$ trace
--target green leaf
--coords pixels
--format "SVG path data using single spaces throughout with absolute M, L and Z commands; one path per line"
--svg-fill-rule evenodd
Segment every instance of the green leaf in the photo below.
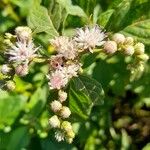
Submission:
M 29 113 L 26 115 L 29 115 L 31 117 L 37 117 L 39 115 L 46 104 L 48 94 L 47 93 L 47 86 L 41 87 L 43 88 L 39 87 L 33 94 L 30 99 L 28 104 L 27 105 L 27 109 L 29 109 Z
M 121 28 L 123 27 L 125 19 L 126 16 L 131 7 L 132 1 L 134 0 L 123 0 L 115 9 L 115 10 L 110 19 L 106 27 L 106 28 L 109 32 L 110 30 L 113 31 L 117 31 Z
M 7 149 L 5 150 L 20 150 L 24 148 L 27 148 L 25 147 L 29 144 L 31 136 L 30 135 L 27 127 L 20 127 L 18 128 L 12 132 L 9 143 L 8 144 Z
M 75 116 L 78 116 L 83 119 L 87 119 L 90 114 L 91 110 L 94 105 L 98 105 L 103 103 L 103 99 L 104 93 L 102 89 L 101 84 L 99 83 L 95 80 L 86 76 L 80 75 L 80 76 L 71 80 L 69 90 L 69 105 L 72 112 Z
M 72 5 L 72 1 L 70 0 L 57 0 L 58 3 L 64 8 L 65 8 L 67 13 L 71 15 L 82 17 L 88 18 L 87 17 L 87 16 L 83 10 L 83 9 L 76 5 Z
M 114 9 L 110 9 L 106 11 L 102 13 L 101 13 L 98 19 L 98 24 L 99 24 L 104 27 L 106 26 L 111 16 L 114 12 Z
M 58 36 L 58 33 L 54 27 L 49 15 L 48 14 L 48 10 L 44 7 L 42 5 L 41 7 L 39 3 L 35 3 L 35 5 L 33 2 L 33 5 L 29 15 L 27 19 L 28 25 L 31 29 L 33 29 L 35 33 L 45 32 L 45 33 L 49 34 L 50 37 Z
M 8 95 L 8 93 L 7 92 L 1 91 L 0 92 L 0 96 L 1 94 L 0 101 L 0 126 L 7 125 L 12 125 L 16 119 L 19 114 L 22 109 L 23 111 L 23 108 L 27 100 L 27 97 L 20 95 L 12 95 L 14 94 Z
M 146 20 L 137 22 L 127 27 L 122 31 L 121 32 L 127 36 L 131 36 L 133 37 L 137 40 L 142 42 L 147 45 L 150 46 L 150 19 L 148 19 Z

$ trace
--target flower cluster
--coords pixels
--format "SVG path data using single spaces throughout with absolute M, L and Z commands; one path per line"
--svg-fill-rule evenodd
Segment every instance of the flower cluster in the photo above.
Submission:
M 143 44 L 136 41 L 131 37 L 126 37 L 122 34 L 118 33 L 113 34 L 109 39 L 108 35 L 97 25 L 93 26 L 86 26 L 82 28 L 76 30 L 76 34 L 72 37 L 62 36 L 54 37 L 56 38 L 50 40 L 50 44 L 55 48 L 56 54 L 44 59 L 48 62 L 49 70 L 47 76 L 49 88 L 51 90 L 56 90 L 58 97 L 50 103 L 50 107 L 53 113 L 49 120 L 49 125 L 55 129 L 55 137 L 59 142 L 65 140 L 71 144 L 75 136 L 71 122 L 69 122 L 69 118 L 71 114 L 71 110 L 66 106 L 67 102 L 68 96 L 65 91 L 68 84 L 71 79 L 78 76 L 82 69 L 82 65 L 80 59 L 84 53 L 93 53 L 95 48 L 100 49 L 107 54 L 113 54 L 117 52 L 120 52 L 128 56 L 134 56 L 137 60 L 135 64 L 127 65 L 131 72 L 135 72 L 138 70 L 143 71 L 144 63 L 148 60 L 148 56 L 145 53 L 145 48 Z M 10 90 L 14 90 L 15 86 L 15 82 L 13 81 L 13 77 L 15 74 L 19 76 L 24 76 L 28 74 L 29 66 L 33 59 L 37 57 L 36 53 L 38 49 L 33 42 L 31 29 L 27 27 L 17 27 L 15 31 L 15 36 L 7 32 L 5 42 L 8 47 L 5 53 L 7 57 L 7 63 L 2 66 L 1 71 L 2 75 L 8 76 L 8 80 L 6 80 L 6 87 Z
M 20 27 L 22 26 L 15 28 L 15 35 L 9 34 L 11 33 L 6 33 L 6 38 L 4 42 L 5 42 L 7 46 L 7 51 L 6 49 L 5 55 L 7 59 L 7 63 L 2 66 L 1 71 L 2 74 L 8 76 L 10 76 L 10 79 L 12 79 L 15 74 L 19 76 L 24 76 L 28 74 L 29 66 L 30 62 L 37 56 L 36 51 L 37 53 L 38 48 L 34 45 L 32 37 L 32 32 L 30 28 L 28 27 Z M 14 81 L 11 80 L 7 83 L 6 81 L 6 85 L 8 89 L 13 90 L 15 86 L 15 85 Z M 14 86 L 8 86 L 8 84 L 12 83 L 10 84 Z
M 64 36 L 55 37 L 55 38 L 50 40 L 50 44 L 54 47 L 57 53 L 56 55 L 50 57 L 50 71 L 47 77 L 49 81 L 48 84 L 49 84 L 49 88 L 52 89 L 58 90 L 58 94 L 59 96 L 58 100 L 56 100 L 52 101 L 50 105 L 52 111 L 56 114 L 49 119 L 49 123 L 51 127 L 56 128 L 55 137 L 58 141 L 62 141 L 65 139 L 70 143 L 72 142 L 75 135 L 73 131 L 71 123 L 63 119 L 68 119 L 71 114 L 71 113 L 70 109 L 66 106 L 62 106 L 63 102 L 67 99 L 67 94 L 64 90 L 68 83 L 71 78 L 76 77 L 77 77 L 79 72 L 80 72 L 82 66 L 80 62 L 80 58 L 83 54 L 87 52 L 91 52 L 92 54 L 94 47 L 103 45 L 106 35 L 98 25 L 91 27 L 86 26 L 85 28 L 77 29 L 76 34 L 75 36 L 71 38 Z
M 135 75 L 134 76 L 138 76 L 135 74 L 140 74 L 144 71 L 144 67 L 145 63 L 149 58 L 147 54 L 145 54 L 145 48 L 144 44 L 136 41 L 131 37 L 125 37 L 123 34 L 119 33 L 115 33 L 111 38 L 104 43 L 103 50 L 108 54 L 113 54 L 118 51 L 122 53 L 127 56 L 133 56 L 135 58 L 135 62 L 131 64 L 128 65 L 128 69 L 131 70 L 131 74 Z M 132 75 L 130 80 L 134 80 L 134 78 Z M 133 79 L 131 78 L 133 77 Z

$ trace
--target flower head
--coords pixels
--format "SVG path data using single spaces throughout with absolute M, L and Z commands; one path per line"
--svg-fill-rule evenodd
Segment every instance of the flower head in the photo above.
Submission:
M 60 126 L 60 121 L 56 115 L 52 116 L 49 120 L 49 123 L 52 128 L 59 128 Z
M 104 32 L 102 30 L 98 25 L 96 25 L 92 28 L 91 28 L 87 26 L 84 28 L 82 28 L 78 29 L 74 38 L 75 42 L 76 41 L 79 48 L 85 50 L 85 49 L 89 49 L 90 52 L 94 52 L 92 50 L 92 48 L 95 48 L 95 46 L 99 46 L 103 45 L 104 41 L 104 39 L 106 36 Z
M 60 37 L 56 37 L 56 38 L 51 40 L 50 42 L 55 48 L 58 53 L 59 54 L 60 54 L 66 59 L 71 59 L 71 60 L 75 59 L 75 58 L 77 55 L 77 50 L 75 41 L 74 41 L 68 37 L 62 36 L 58 36 Z
M 69 108 L 65 106 L 64 105 L 60 111 L 60 116 L 63 118 L 69 118 L 69 117 L 71 114 L 71 112 Z
M 55 100 L 53 101 L 52 101 L 50 105 L 51 105 L 51 108 L 53 112 L 58 112 L 62 107 L 62 105 L 59 101 Z
M 49 84 L 48 82 L 50 89 L 60 89 L 64 87 L 65 87 L 68 82 L 68 78 L 64 75 L 66 74 L 62 74 L 64 73 L 60 70 L 55 70 L 57 71 L 53 72 L 49 75 L 47 77 L 49 80 Z
M 19 40 L 23 41 L 27 41 L 32 39 L 32 32 L 30 28 L 25 26 L 20 26 L 16 28 L 15 31 L 17 36 Z
M 55 137 L 58 142 L 63 141 L 64 141 L 65 137 L 65 135 L 63 131 L 59 130 L 58 129 L 55 133 Z
M 67 93 L 61 90 L 60 89 L 58 93 L 59 99 L 59 100 L 61 103 L 65 101 L 66 101 L 67 97 Z
M 9 57 L 9 61 L 21 64 L 22 63 L 27 63 L 35 57 L 38 56 L 34 53 L 39 49 L 37 47 L 36 49 L 32 41 L 27 42 L 23 42 L 19 41 L 15 43 L 17 44 L 15 45 L 13 45 L 6 53 Z

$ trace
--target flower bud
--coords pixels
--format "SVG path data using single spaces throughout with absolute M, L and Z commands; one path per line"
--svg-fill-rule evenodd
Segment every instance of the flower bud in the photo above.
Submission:
M 71 138 L 67 137 L 66 139 L 69 144 L 71 144 L 73 142 L 73 138 Z
M 116 42 L 112 41 L 106 41 L 104 44 L 104 51 L 107 53 L 112 54 L 116 52 L 117 50 L 117 46 Z
M 61 125 L 61 129 L 62 129 L 67 132 L 71 131 L 72 130 L 72 126 L 70 122 L 66 121 L 63 121 Z
M 60 126 L 60 122 L 59 118 L 55 115 L 53 116 L 49 119 L 49 123 L 52 128 L 59 128 Z
M 143 43 L 138 43 L 134 46 L 135 50 L 135 54 L 139 55 L 144 53 L 145 49 L 145 47 Z
M 28 65 L 26 64 L 21 64 L 23 65 L 18 65 L 15 69 L 15 73 L 19 76 L 24 76 L 28 74 Z
M 146 54 L 140 54 L 142 55 L 137 55 L 138 58 L 143 61 L 147 61 L 149 58 L 150 57 Z
M 67 93 L 61 90 L 60 89 L 58 93 L 59 99 L 59 100 L 61 103 L 65 101 L 66 101 L 67 97 Z
M 73 130 L 71 130 L 67 132 L 67 137 L 72 138 L 72 140 L 75 136 L 75 132 L 74 134 Z
M 24 41 L 25 40 L 30 40 L 31 38 L 32 31 L 31 30 L 29 27 L 20 26 L 15 29 L 16 34 L 19 39 Z
M 14 81 L 10 80 L 6 82 L 6 86 L 7 90 L 13 91 L 15 89 L 16 85 Z
M 5 64 L 3 66 L 2 64 L 1 73 L 4 75 L 13 75 L 14 73 L 14 69 L 9 66 L 11 65 Z
M 123 44 L 125 40 L 125 36 L 124 35 L 119 33 L 115 33 L 112 38 L 113 40 L 114 41 L 118 44 Z
M 130 55 L 130 56 L 134 54 L 134 47 L 130 45 L 128 45 L 124 47 L 124 52 L 126 55 Z
M 61 110 L 62 106 L 62 105 L 59 101 L 55 100 L 53 101 L 52 101 L 50 105 L 51 105 L 51 108 L 53 112 L 57 112 Z
M 133 45 L 134 43 L 134 39 L 131 37 L 126 37 L 125 40 L 124 44 L 129 45 Z
M 69 108 L 65 106 L 64 105 L 60 111 L 60 116 L 63 118 L 68 118 L 71 114 L 71 112 Z

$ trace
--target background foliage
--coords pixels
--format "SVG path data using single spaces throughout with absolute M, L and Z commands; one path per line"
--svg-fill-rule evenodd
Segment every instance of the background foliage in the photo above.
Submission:
M 17 89 L 13 92 L 0 91 L 0 150 L 21 150 L 25 149 L 30 150 L 46 150 L 50 149 L 55 150 L 75 150 L 79 149 L 90 150 L 135 150 L 139 149 L 146 150 L 150 149 L 150 77 L 150 62 L 147 63 L 145 72 L 140 79 L 130 82 L 131 73 L 126 68 L 128 59 L 119 55 L 108 57 L 103 54 L 95 53 L 88 56 L 84 56 L 83 61 L 84 74 L 87 74 L 95 79 L 89 79 L 89 77 L 81 76 L 72 80 L 68 88 L 69 96 L 69 105 L 73 113 L 71 120 L 73 124 L 76 135 L 74 142 L 70 145 L 66 143 L 57 143 L 53 137 L 53 131 L 49 129 L 47 121 L 51 113 L 49 110 L 49 102 L 53 99 L 55 94 L 48 91 L 45 75 L 48 69 L 43 63 L 37 65 L 33 63 L 30 70 L 30 74 L 22 78 L 15 77 L 16 85 Z M 119 32 L 133 37 L 146 45 L 146 53 L 150 54 L 150 0 L 72 0 L 1 0 L 0 5 L 0 64 L 5 63 L 2 53 L 4 48 L 2 43 L 5 31 L 13 33 L 16 26 L 27 25 L 33 29 L 35 41 L 39 43 L 42 47 L 40 53 L 50 56 L 53 52 L 52 48 L 48 46 L 48 40 L 53 37 L 58 35 L 58 33 L 65 35 L 73 35 L 75 27 L 81 27 L 86 24 L 94 24 L 96 23 L 105 28 L 107 32 Z M 135 79 L 140 74 L 136 74 L 133 78 Z M 103 91 L 105 91 L 105 98 Z

